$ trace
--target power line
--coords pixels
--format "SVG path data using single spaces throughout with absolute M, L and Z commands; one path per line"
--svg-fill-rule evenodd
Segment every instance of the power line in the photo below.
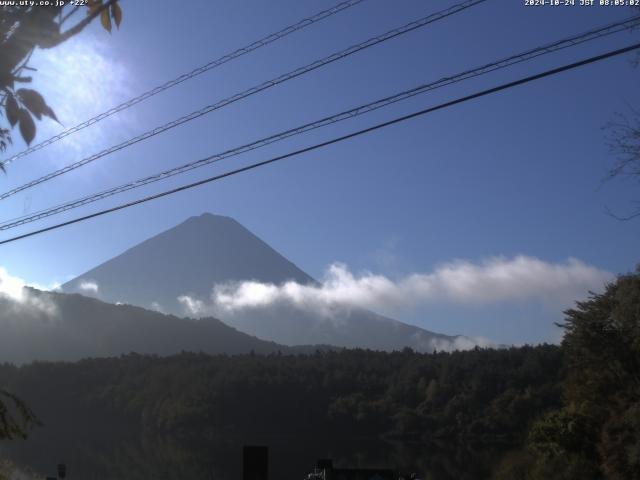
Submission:
M 356 137 L 439 110 L 446 108 L 501 91 L 590 64 L 609 58 L 640 49 L 640 42 L 632 45 L 560 67 L 491 88 L 403 116 L 323 142 L 260 162 L 255 163 L 201 180 L 113 207 L 57 224 L 0 241 L 0 245 L 9 243 L 80 222 L 170 195 L 231 176 L 261 167 Z
M 315 121 L 237 147 L 142 178 L 78 199 L 0 223 L 0 231 L 13 228 L 98 201 L 140 187 L 253 150 L 260 148 L 275 142 L 325 126 L 362 115 L 423 93 L 498 70 L 551 53 L 632 28 L 640 24 L 640 15 L 628 19 L 601 27 L 511 56 L 497 61 L 425 84 Z
M 430 24 L 460 12 L 488 0 L 468 0 L 444 10 L 391 30 L 381 35 L 369 39 L 363 42 L 328 56 L 258 85 L 213 104 L 204 107 L 142 134 L 64 167 L 6 192 L 0 194 L 1 201 L 20 192 L 74 170 L 103 157 L 207 114 L 255 94 L 339 60 L 358 52 Z
M 152 97 L 166 90 L 244 55 L 283 38 L 293 33 L 334 15 L 360 3 L 366 0 L 348 0 L 313 15 L 272 34 L 266 36 L 246 46 L 233 51 L 179 76 L 122 103 L 79 124 L 22 151 L 1 162 L 0 168 L 20 158 L 54 143 L 68 136 Z

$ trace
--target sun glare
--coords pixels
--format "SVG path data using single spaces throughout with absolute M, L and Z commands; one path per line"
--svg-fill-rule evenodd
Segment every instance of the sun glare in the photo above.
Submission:
M 37 51 L 32 62 L 38 65 L 38 71 L 33 73 L 33 87 L 40 92 L 55 111 L 61 125 L 51 121 L 43 121 L 38 124 L 38 139 L 43 139 L 56 134 L 116 105 L 132 95 L 132 77 L 127 67 L 110 53 L 108 43 L 97 38 L 78 37 L 71 40 L 56 49 Z M 90 135 L 83 134 L 66 137 L 60 143 L 60 147 L 67 149 L 81 150 L 107 139 L 104 127 L 91 129 Z M 127 122 L 127 114 L 120 114 L 117 118 L 109 121 Z

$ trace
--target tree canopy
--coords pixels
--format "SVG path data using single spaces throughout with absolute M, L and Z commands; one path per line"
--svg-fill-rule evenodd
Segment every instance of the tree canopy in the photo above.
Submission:
M 532 426 L 528 435 L 528 448 L 535 458 L 529 469 L 529 478 L 588 478 L 623 479 L 640 478 L 640 268 L 635 273 L 621 276 L 615 282 L 608 285 L 603 294 L 592 294 L 588 300 L 577 303 L 576 307 L 567 311 L 564 324 L 565 334 L 562 345 L 567 365 L 567 375 L 563 383 L 563 408 L 542 415 Z

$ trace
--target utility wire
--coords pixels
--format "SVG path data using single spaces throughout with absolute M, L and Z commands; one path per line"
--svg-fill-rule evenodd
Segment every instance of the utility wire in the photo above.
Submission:
M 253 87 L 213 104 L 204 107 L 158 127 L 90 156 L 6 192 L 0 194 L 0 201 L 13 195 L 76 169 L 105 156 L 147 139 L 219 109 L 287 81 L 349 56 L 358 52 L 430 24 L 460 12 L 488 0 L 468 0 L 444 10 L 399 27 L 338 52 Z
M 224 55 L 158 86 L 89 119 L 54 136 L 30 147 L 25 150 L 14 155 L 0 163 L 0 168 L 20 158 L 54 143 L 68 136 L 156 95 L 166 90 L 244 55 L 283 38 L 297 31 L 334 15 L 360 3 L 366 0 L 348 0 L 315 14 L 279 31 L 266 36 L 246 46 Z
M 248 152 L 302 133 L 368 113 L 414 96 L 498 70 L 557 51 L 635 27 L 640 23 L 640 15 L 595 29 L 542 46 L 472 69 L 425 84 L 318 120 L 237 147 L 142 178 L 103 191 L 52 207 L 5 221 L 0 223 L 0 231 L 6 230 L 73 209 L 180 174 L 244 153 Z
M 403 116 L 323 142 L 260 162 L 255 163 L 201 180 L 152 195 L 64 222 L 0 241 L 0 245 L 9 243 L 87 220 L 170 195 L 199 186 L 296 156 L 356 137 L 439 110 L 446 108 L 534 81 L 629 52 L 640 49 L 640 42 L 632 45 L 546 71 L 541 73 L 526 77 L 431 107 Z

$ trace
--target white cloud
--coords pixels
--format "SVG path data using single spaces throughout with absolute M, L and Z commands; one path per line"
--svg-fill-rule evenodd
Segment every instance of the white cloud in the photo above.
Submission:
M 517 256 L 512 258 L 496 257 L 477 263 L 461 260 L 444 264 L 427 273 L 415 273 L 396 280 L 380 275 L 367 272 L 356 276 L 344 264 L 334 264 L 330 266 L 323 280 L 317 285 L 304 285 L 294 282 L 287 282 L 280 285 L 250 281 L 213 286 L 211 306 L 185 294 L 178 299 L 190 314 L 201 315 L 206 313 L 229 314 L 241 310 L 263 308 L 278 304 L 290 304 L 300 308 L 326 312 L 338 306 L 361 307 L 386 311 L 402 310 L 427 305 L 442 304 L 473 305 L 509 303 L 538 300 L 561 306 L 570 305 L 574 300 L 585 297 L 589 290 L 601 290 L 605 283 L 613 278 L 612 274 L 573 258 L 560 263 L 551 263 L 529 256 Z
M 47 297 L 36 295 L 27 288 L 27 284 L 23 279 L 11 275 L 2 267 L 0 267 L 0 298 L 10 301 L 4 304 L 13 310 L 27 310 L 40 313 L 44 313 L 50 316 L 56 315 L 57 311 L 55 304 Z
M 93 293 L 97 293 L 99 289 L 99 285 L 94 281 L 82 281 L 79 286 L 78 288 L 83 291 Z
M 187 295 L 182 295 L 177 298 L 182 305 L 185 310 L 188 314 L 197 316 L 206 314 L 210 310 L 203 301 L 197 299 Z
M 0 294 L 13 300 L 21 303 L 24 300 L 25 296 L 24 286 L 27 284 L 20 278 L 11 276 L 4 268 L 0 267 Z
M 414 349 L 425 352 L 439 351 L 445 351 L 449 352 L 459 350 L 469 350 L 476 347 L 485 348 L 496 348 L 500 346 L 489 339 L 482 337 L 474 337 L 462 336 L 446 337 L 434 336 L 423 331 L 416 331 L 411 337 L 411 341 L 410 346 Z
M 166 313 L 165 309 L 163 307 L 159 302 L 155 301 L 152 301 L 150 305 L 150 309 L 160 313 Z
M 470 350 L 476 347 L 485 348 L 493 348 L 497 347 L 496 343 L 489 340 L 483 337 L 475 337 L 457 336 L 452 339 L 438 338 L 433 338 L 429 339 L 428 344 L 423 347 L 421 351 L 430 351 L 432 350 L 443 351 Z

